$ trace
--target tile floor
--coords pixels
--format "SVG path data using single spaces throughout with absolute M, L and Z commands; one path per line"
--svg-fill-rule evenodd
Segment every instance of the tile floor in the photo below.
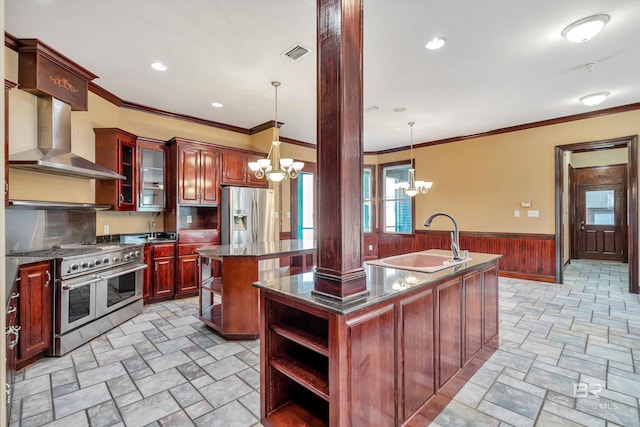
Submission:
M 500 278 L 500 347 L 445 408 L 432 425 L 437 426 L 639 426 L 640 376 L 640 299 L 627 292 L 627 264 L 575 261 L 565 271 L 565 284 L 559 285 L 505 278 Z M 258 341 L 227 342 L 206 329 L 197 319 L 197 299 L 193 298 L 148 306 L 143 314 L 62 357 L 44 359 L 19 372 L 15 388 L 12 426 L 226 426 L 259 426 L 259 402 Z

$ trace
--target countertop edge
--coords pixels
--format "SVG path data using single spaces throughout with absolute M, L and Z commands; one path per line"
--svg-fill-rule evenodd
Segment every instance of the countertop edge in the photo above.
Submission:
M 315 295 L 308 292 L 300 293 L 287 292 L 274 286 L 277 282 L 286 278 L 254 282 L 253 286 L 263 291 L 281 296 L 303 304 L 309 305 L 325 311 L 340 315 L 347 315 L 356 311 L 393 299 L 407 295 L 421 289 L 425 289 L 454 276 L 461 275 L 468 271 L 481 269 L 487 265 L 497 261 L 504 256 L 500 254 L 490 254 L 470 253 L 471 258 L 475 254 L 485 256 L 484 260 L 475 260 L 472 265 L 461 268 L 454 267 L 434 273 L 424 273 L 379 266 L 369 264 L 365 266 L 365 271 L 373 273 L 388 270 L 395 270 L 401 276 L 409 277 L 414 275 L 427 280 L 417 285 L 371 297 L 373 300 L 367 299 L 370 295 L 345 301 L 336 300 L 326 297 Z M 294 276 L 289 276 L 289 279 L 293 277 L 301 277 L 311 273 L 305 273 Z M 370 287 L 368 282 L 367 286 L 368 292 Z M 342 307 L 336 307 L 339 303 Z

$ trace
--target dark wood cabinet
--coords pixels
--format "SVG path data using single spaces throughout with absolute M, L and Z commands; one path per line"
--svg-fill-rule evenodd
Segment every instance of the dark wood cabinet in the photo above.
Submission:
M 152 248 L 154 246 L 151 244 L 147 244 L 144 246 L 143 253 L 144 262 L 147 266 L 147 268 L 143 270 L 143 301 L 146 303 L 151 296 L 151 289 L 153 278 Z
M 180 244 L 178 247 L 177 270 L 176 297 L 183 297 L 197 295 L 199 287 L 201 283 L 200 268 L 200 258 L 196 251 L 197 248 L 204 246 L 203 244 Z
M 177 148 L 178 174 L 177 178 L 178 182 L 178 193 L 177 198 L 178 204 L 187 205 L 217 205 L 219 198 L 219 154 L 217 149 L 207 147 L 203 144 L 194 144 L 177 142 Z
M 113 210 L 120 211 L 136 211 L 137 187 L 136 154 L 136 136 L 122 130 L 114 128 L 94 128 L 95 138 L 96 163 L 114 171 L 126 177 L 125 180 L 114 179 L 110 180 L 96 180 L 96 204 L 110 204 Z
M 174 297 L 175 279 L 175 243 L 159 243 L 152 245 L 153 278 L 151 285 L 151 294 L 150 299 L 157 300 L 168 299 Z
M 261 155 L 255 153 L 237 150 L 224 150 L 222 154 L 222 184 L 227 185 L 262 187 L 268 187 L 268 181 L 264 178 L 260 179 L 256 178 L 254 173 L 248 168 L 248 163 L 267 156 Z
M 137 163 L 138 167 L 137 178 L 138 183 L 137 196 L 137 211 L 156 212 L 164 211 L 166 207 L 166 180 L 165 173 L 166 147 L 163 142 L 151 140 L 147 138 L 137 138 Z
M 464 356 L 463 363 L 469 361 L 481 348 L 483 343 L 482 318 L 482 306 L 483 302 L 482 281 L 483 277 L 481 271 L 475 271 L 463 276 L 462 280 L 464 304 L 464 338 L 463 342 L 464 348 Z
M 438 386 L 441 387 L 462 367 L 461 316 L 462 305 L 461 302 L 461 279 L 457 278 L 445 282 L 437 286 L 436 291 L 436 296 L 438 335 L 437 335 L 439 351 L 438 370 L 437 368 L 438 380 Z
M 348 308 L 344 314 L 304 298 L 290 297 L 280 289 L 260 286 L 261 334 L 261 389 L 266 392 L 261 396 L 261 423 L 266 426 L 295 425 L 322 426 L 382 426 L 427 425 L 426 418 L 438 412 L 438 405 L 448 401 L 482 363 L 475 363 L 476 356 L 485 361 L 497 346 L 497 258 L 433 283 L 391 296 L 374 305 Z M 309 284 L 293 280 L 288 286 L 306 288 Z
M 401 300 L 399 306 L 399 350 L 398 355 L 400 365 L 404 367 L 404 375 L 399 377 L 399 392 L 398 400 L 399 416 L 403 421 L 419 409 L 435 392 L 435 334 L 434 311 L 435 301 L 433 289 L 429 289 L 414 295 L 410 296 Z
M 19 311 L 20 333 L 18 357 L 18 368 L 28 360 L 38 356 L 50 349 L 52 342 L 52 282 L 51 267 L 49 262 L 42 262 L 20 266 L 19 271 L 20 282 L 19 287 Z

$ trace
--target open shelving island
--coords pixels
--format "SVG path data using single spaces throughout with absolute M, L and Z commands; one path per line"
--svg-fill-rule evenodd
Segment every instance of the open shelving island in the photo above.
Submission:
M 254 281 L 274 279 L 310 270 L 313 266 L 306 264 L 307 255 L 315 256 L 316 251 L 315 240 L 283 240 L 257 243 L 207 246 L 196 249 L 201 258 L 201 274 L 202 280 L 199 293 L 200 307 L 200 320 L 226 339 L 256 339 L 260 336 L 258 289 L 251 285 Z M 301 258 L 300 266 L 278 266 L 281 257 Z M 219 268 L 213 266 L 216 262 L 221 264 Z M 220 275 L 213 274 L 219 269 Z
M 498 262 L 500 255 L 472 253 L 466 263 L 432 273 L 425 273 L 365 264 L 367 295 L 352 300 L 342 301 L 313 294 L 314 281 L 321 280 L 312 273 L 268 278 L 253 285 L 260 289 L 261 343 L 261 423 L 266 426 L 426 426 L 471 375 L 498 346 Z M 447 254 L 445 251 L 432 250 L 436 254 Z

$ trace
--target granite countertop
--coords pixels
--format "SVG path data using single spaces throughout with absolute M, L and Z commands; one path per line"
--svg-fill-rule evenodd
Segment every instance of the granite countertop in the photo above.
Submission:
M 316 249 L 316 240 L 283 240 L 279 241 L 275 241 L 244 244 L 239 244 L 212 246 L 206 246 L 196 250 L 201 256 L 211 258 L 222 258 L 226 256 L 259 257 L 282 255 L 294 252 L 303 251 L 311 251 Z
M 314 288 L 314 273 L 312 272 L 291 276 L 286 276 L 253 283 L 258 288 L 263 289 L 322 309 L 342 315 L 348 314 L 366 307 L 392 298 L 420 287 L 426 287 L 434 283 L 468 270 L 494 261 L 502 257 L 502 255 L 478 253 L 469 253 L 470 261 L 432 273 L 425 273 L 395 268 L 383 267 L 365 263 L 365 269 L 368 295 L 345 301 L 340 301 L 310 293 Z M 450 251 L 430 250 L 429 253 L 440 254 L 450 254 Z

